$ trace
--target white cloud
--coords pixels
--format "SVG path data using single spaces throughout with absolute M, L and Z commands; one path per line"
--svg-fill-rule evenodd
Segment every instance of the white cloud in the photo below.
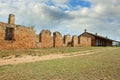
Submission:
M 111 35 L 110 36 L 112 39 L 115 35 L 119 37 L 120 35 L 119 33 L 120 29 L 120 1 L 118 0 L 87 0 L 85 1 L 90 1 L 91 5 L 92 6 L 88 8 L 79 6 L 73 7 L 77 10 L 71 9 L 71 6 L 67 5 L 69 4 L 69 0 L 52 0 L 50 1 L 54 4 L 48 4 L 50 0 L 10 0 L 0 0 L 0 20 L 3 21 L 7 22 L 7 17 L 9 13 L 14 13 L 16 16 L 16 23 L 28 26 L 36 26 L 36 28 L 37 32 L 38 32 L 45 28 L 47 29 L 51 29 L 52 31 L 56 30 L 61 32 L 64 34 L 70 33 L 73 34 L 79 34 L 83 32 L 85 28 L 94 33 L 99 32 L 97 33 L 107 36 Z M 64 10 L 65 9 L 67 10 Z
M 59 3 L 63 3 L 61 4 L 66 3 L 70 0 L 51 0 L 54 2 L 58 4 Z

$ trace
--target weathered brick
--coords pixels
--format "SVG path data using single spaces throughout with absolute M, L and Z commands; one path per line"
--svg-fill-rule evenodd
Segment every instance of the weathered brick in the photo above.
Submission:
M 9 14 L 8 23 L 9 24 L 15 24 L 15 15 L 13 14 Z
M 8 23 L 6 23 L 0 22 L 0 50 L 9 49 L 20 49 L 31 48 L 35 48 L 35 44 L 36 46 L 35 41 L 36 35 L 34 30 L 32 28 L 20 25 L 15 25 L 14 22 L 14 18 L 13 17 L 15 16 L 11 15 L 10 16 Z M 7 41 L 7 37 L 8 37 L 10 36 L 6 36 L 7 32 L 11 32 L 8 30 L 6 33 L 6 29 L 9 29 L 7 28 L 13 29 L 12 35 L 12 39 L 8 40 Z M 8 35 L 10 35 L 9 33 Z
M 71 46 L 71 35 L 67 34 L 69 35 L 64 35 L 64 38 L 63 38 L 65 46 Z
M 80 35 L 79 40 L 80 46 L 92 46 L 91 39 L 91 37 L 81 36 Z
M 79 46 L 78 43 L 78 36 L 74 35 L 72 38 L 72 47 L 76 47 Z
M 53 47 L 62 47 L 63 45 L 63 41 L 62 36 L 60 32 L 54 32 L 53 35 Z
M 42 30 L 39 36 L 39 38 L 40 44 L 42 48 L 47 48 L 52 47 L 52 43 L 50 42 L 52 42 L 51 37 L 51 32 L 48 30 Z

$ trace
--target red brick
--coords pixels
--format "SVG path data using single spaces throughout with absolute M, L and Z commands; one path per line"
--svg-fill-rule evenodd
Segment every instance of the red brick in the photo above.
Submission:
M 52 43 L 50 42 L 52 42 L 51 37 L 51 32 L 48 30 L 42 30 L 39 36 L 39 40 L 41 44 L 40 44 L 42 48 L 47 48 L 52 47 Z
M 60 32 L 54 32 L 53 35 L 53 47 L 62 47 L 63 45 L 63 41 L 62 36 Z

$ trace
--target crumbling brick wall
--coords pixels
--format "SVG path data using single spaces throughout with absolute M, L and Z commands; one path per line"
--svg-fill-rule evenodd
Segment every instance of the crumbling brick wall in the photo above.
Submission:
M 33 29 L 20 26 L 16 26 L 18 27 L 18 31 L 16 28 L 15 32 L 15 36 L 16 46 L 18 44 L 20 46 L 24 48 L 34 48 L 35 46 L 35 41 L 36 35 L 34 30 Z
M 3 26 L 0 26 L 1 30 L 0 28 L 0 36 L 1 34 L 0 39 L 0 49 L 17 49 L 30 48 L 34 48 L 35 46 L 35 39 L 36 35 L 35 37 L 35 31 L 33 29 L 18 25 L 11 25 L 10 27 L 10 24 L 3 23 Z M 14 39 L 10 40 L 5 40 L 5 36 L 6 32 L 5 31 L 7 25 L 9 25 L 10 28 L 11 26 L 14 30 Z
M 62 47 L 63 45 L 63 41 L 62 36 L 60 32 L 54 32 L 53 35 L 53 47 Z
M 20 25 L 18 25 L 14 24 L 14 15 L 10 14 L 12 15 L 9 15 L 9 17 L 8 21 L 9 19 L 8 23 L 6 23 L 0 22 L 0 50 L 9 49 L 18 49 L 31 48 L 35 48 L 35 40 L 36 36 L 35 32 L 32 28 Z M 12 38 L 9 37 L 11 37 L 9 33 L 11 31 L 6 29 L 11 29 L 13 31 L 12 34 Z
M 69 35 L 64 35 L 63 39 L 65 47 L 66 46 L 71 46 L 71 35 L 67 34 Z
M 39 39 L 41 48 L 47 48 L 52 47 L 51 32 L 48 30 L 42 30 L 39 36 Z
M 72 38 L 72 47 L 76 47 L 79 46 L 78 43 L 78 36 L 74 35 Z

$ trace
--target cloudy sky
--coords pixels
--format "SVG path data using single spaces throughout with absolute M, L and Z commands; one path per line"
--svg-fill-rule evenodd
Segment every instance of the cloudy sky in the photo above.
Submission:
M 103 36 L 107 36 L 112 39 L 119 40 L 120 40 L 120 0 L 0 0 L 0 21 L 3 22 L 8 22 L 8 15 L 11 13 L 15 14 L 16 18 L 16 24 L 19 24 L 27 26 L 35 26 L 36 33 L 38 33 L 43 29 L 48 29 L 52 31 L 52 32 L 57 31 L 61 32 L 64 36 L 64 34 L 79 35 L 83 32 L 84 32 L 84 29 L 87 29 L 88 32 L 95 33 L 97 32 L 98 34 Z

